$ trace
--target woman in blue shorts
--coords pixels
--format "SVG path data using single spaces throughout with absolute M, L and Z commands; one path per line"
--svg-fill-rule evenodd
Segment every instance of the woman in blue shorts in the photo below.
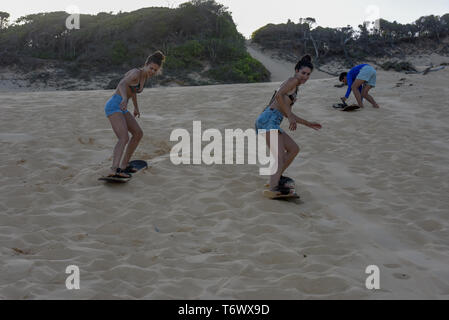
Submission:
M 346 85 L 348 85 L 348 89 L 345 97 L 340 98 L 344 103 L 349 98 L 351 91 L 353 92 L 358 104 L 360 108 L 364 108 L 363 102 L 363 98 L 365 98 L 372 104 L 374 108 L 379 108 L 379 106 L 372 96 L 369 95 L 369 91 L 376 86 L 376 80 L 377 74 L 375 69 L 371 66 L 367 64 L 361 64 L 351 69 L 349 73 L 345 72 L 341 73 L 339 79 L 342 82 Z
M 277 164 L 277 172 L 270 176 L 270 191 L 279 194 L 289 194 L 291 189 L 284 187 L 283 183 L 286 179 L 282 175 L 289 166 L 300 151 L 299 147 L 289 135 L 279 127 L 284 117 L 288 118 L 289 124 L 289 129 L 294 132 L 297 127 L 297 123 L 304 125 L 316 130 L 321 129 L 321 125 L 317 123 L 311 123 L 295 115 L 292 111 L 292 107 L 297 99 L 298 87 L 306 83 L 310 76 L 314 68 L 309 55 L 306 55 L 296 64 L 294 76 L 285 81 L 275 93 L 272 98 L 269 104 L 259 116 L 256 121 L 256 130 L 258 133 L 262 130 L 266 130 L 266 143 L 270 148 L 270 140 L 277 138 L 278 151 L 272 149 L 272 153 L 278 155 Z
M 143 135 L 142 130 L 134 117 L 140 117 L 140 111 L 138 107 L 136 94 L 143 91 L 147 79 L 156 74 L 163 64 L 165 57 L 159 50 L 147 58 L 145 65 L 141 68 L 129 70 L 120 82 L 114 94 L 105 105 L 105 113 L 111 124 L 112 128 L 118 139 L 113 152 L 113 161 L 109 177 L 120 178 L 130 178 L 130 173 L 134 172 L 133 168 L 128 165 L 130 159 L 137 147 Z M 129 99 L 132 99 L 134 106 L 134 112 L 132 116 L 127 109 Z M 129 140 L 128 132 L 133 135 Z M 125 155 L 124 151 L 127 145 Z

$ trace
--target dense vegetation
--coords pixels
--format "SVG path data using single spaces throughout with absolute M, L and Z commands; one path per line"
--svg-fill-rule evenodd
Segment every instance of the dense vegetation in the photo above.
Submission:
M 17 65 L 25 69 L 35 68 L 46 61 L 56 61 L 74 77 L 89 77 L 85 73 L 100 72 L 124 72 L 131 68 L 142 66 L 148 55 L 157 50 L 163 51 L 166 56 L 163 75 L 158 78 L 161 82 L 173 80 L 185 85 L 212 83 L 258 82 L 269 81 L 269 73 L 261 63 L 249 56 L 246 51 L 244 37 L 237 31 L 235 23 L 226 8 L 212 0 L 195 0 L 182 4 L 177 8 L 144 8 L 130 13 L 100 13 L 94 16 L 82 14 L 80 18 L 80 29 L 67 30 L 66 23 L 69 14 L 65 12 L 57 12 L 34 14 L 22 17 L 14 24 L 8 25 L 9 14 L 0 11 L 0 65 Z M 198 81 L 188 75 L 192 73 L 198 74 Z
M 298 23 L 290 21 L 284 24 L 269 24 L 255 31 L 252 36 L 253 41 L 268 49 L 277 49 L 287 53 L 293 53 L 295 58 L 305 53 L 313 53 L 318 62 L 325 62 L 330 59 L 341 57 L 349 64 L 369 56 L 375 57 L 407 54 L 411 52 L 401 52 L 409 45 L 426 46 L 436 48 L 443 54 L 449 54 L 449 45 L 440 43 L 442 39 L 449 35 L 449 13 L 442 16 L 424 16 L 412 23 L 402 24 L 381 19 L 373 23 L 367 23 L 360 25 L 358 31 L 350 26 L 339 28 L 324 28 L 316 25 L 316 20 L 312 18 L 300 19 Z

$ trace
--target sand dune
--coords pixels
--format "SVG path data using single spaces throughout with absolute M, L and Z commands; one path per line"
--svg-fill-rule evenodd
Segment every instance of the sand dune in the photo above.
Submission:
M 294 74 L 295 63 L 288 62 L 284 60 L 274 58 L 267 53 L 265 53 L 256 45 L 253 44 L 249 45 L 248 43 L 247 48 L 248 53 L 254 58 L 261 62 L 271 73 L 271 82 L 281 82 L 293 76 Z M 320 71 L 316 69 L 311 75 L 310 79 L 328 79 L 332 77 L 328 74 Z
M 142 114 L 140 121 L 145 135 L 135 157 L 149 161 L 152 167 L 124 185 L 105 185 L 96 179 L 110 167 L 112 148 L 116 140 L 102 109 L 112 91 L 1 93 L 0 168 L 1 181 L 0 190 L 0 299 L 322 299 L 449 299 L 449 261 L 448 210 L 449 168 L 448 89 L 449 69 L 423 76 L 378 72 L 378 87 L 373 92 L 382 108 L 377 110 L 370 107 L 351 113 L 336 111 L 331 107 L 346 90 L 334 88 L 337 79 L 310 80 L 302 90 L 294 112 L 305 119 L 321 122 L 323 128 L 319 133 L 303 126 L 291 134 L 301 147 L 301 152 L 287 173 L 296 180 L 301 198 L 299 202 L 277 202 L 263 198 L 262 193 L 266 179 L 258 175 L 258 167 L 251 165 L 212 166 L 174 166 L 168 158 L 173 143 L 168 140 L 173 129 L 184 128 L 191 131 L 193 120 L 202 120 L 203 129 L 252 128 L 255 119 L 279 83 L 150 89 L 139 96 Z M 65 288 L 65 268 L 70 265 L 78 265 L 81 272 L 81 290 L 70 291 Z M 365 268 L 376 264 L 380 269 L 380 291 L 370 291 L 365 288 Z

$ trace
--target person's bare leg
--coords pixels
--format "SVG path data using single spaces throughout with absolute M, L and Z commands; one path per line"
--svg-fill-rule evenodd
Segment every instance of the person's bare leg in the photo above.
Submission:
M 284 145 L 286 151 L 284 155 L 284 165 L 281 174 L 282 176 L 285 171 L 291 164 L 298 154 L 300 150 L 299 146 L 296 143 L 288 134 L 284 133 L 282 134 Z
M 351 88 L 354 95 L 360 108 L 362 108 L 364 107 L 361 93 L 360 94 L 359 89 L 365 82 L 364 80 L 356 79 L 353 83 Z
M 267 145 L 268 145 L 272 153 L 274 154 L 276 152 L 273 150 L 271 150 L 271 139 L 275 139 L 276 137 L 277 136 L 278 143 L 277 158 L 277 169 L 276 173 L 270 176 L 270 190 L 273 191 L 279 184 L 280 177 L 283 170 L 284 165 L 285 151 L 283 139 L 283 135 L 279 131 L 277 135 L 276 134 L 272 133 L 268 131 L 266 134 Z
M 123 114 L 119 112 L 117 112 L 107 117 L 110 121 L 112 128 L 118 139 L 118 141 L 114 148 L 113 155 L 113 163 L 111 169 L 110 174 L 115 174 L 118 167 L 119 167 L 122 156 L 127 143 L 129 142 L 128 130 L 125 118 Z
M 363 88 L 362 92 L 362 96 L 370 102 L 374 108 L 379 108 L 379 106 L 372 96 L 367 93 L 372 89 L 372 86 L 368 85 L 367 85 Z
M 125 116 L 127 127 L 132 136 L 130 140 L 126 149 L 126 151 L 121 164 L 121 168 L 124 169 L 126 168 L 129 162 L 143 136 L 143 132 L 141 128 L 136 120 L 134 116 L 132 116 L 128 111 L 125 115 Z

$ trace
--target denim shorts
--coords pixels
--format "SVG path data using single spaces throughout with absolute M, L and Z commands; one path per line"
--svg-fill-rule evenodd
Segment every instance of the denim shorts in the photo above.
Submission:
M 369 86 L 374 87 L 376 86 L 376 71 L 372 66 L 368 65 L 362 68 L 356 78 L 357 79 L 366 81 Z
M 272 130 L 279 130 L 280 134 L 281 133 L 285 132 L 280 128 L 280 125 L 283 119 L 283 117 L 282 113 L 278 110 L 267 107 L 259 116 L 257 119 L 255 124 L 256 132 L 259 133 L 259 130 L 263 129 L 267 131 Z
M 125 114 L 130 111 L 127 111 L 129 110 L 123 111 L 120 109 L 120 104 L 122 100 L 122 98 L 120 95 L 116 94 L 114 94 L 108 101 L 105 106 L 105 111 L 106 117 L 108 117 L 113 114 L 117 112 L 121 112 L 121 113 Z

